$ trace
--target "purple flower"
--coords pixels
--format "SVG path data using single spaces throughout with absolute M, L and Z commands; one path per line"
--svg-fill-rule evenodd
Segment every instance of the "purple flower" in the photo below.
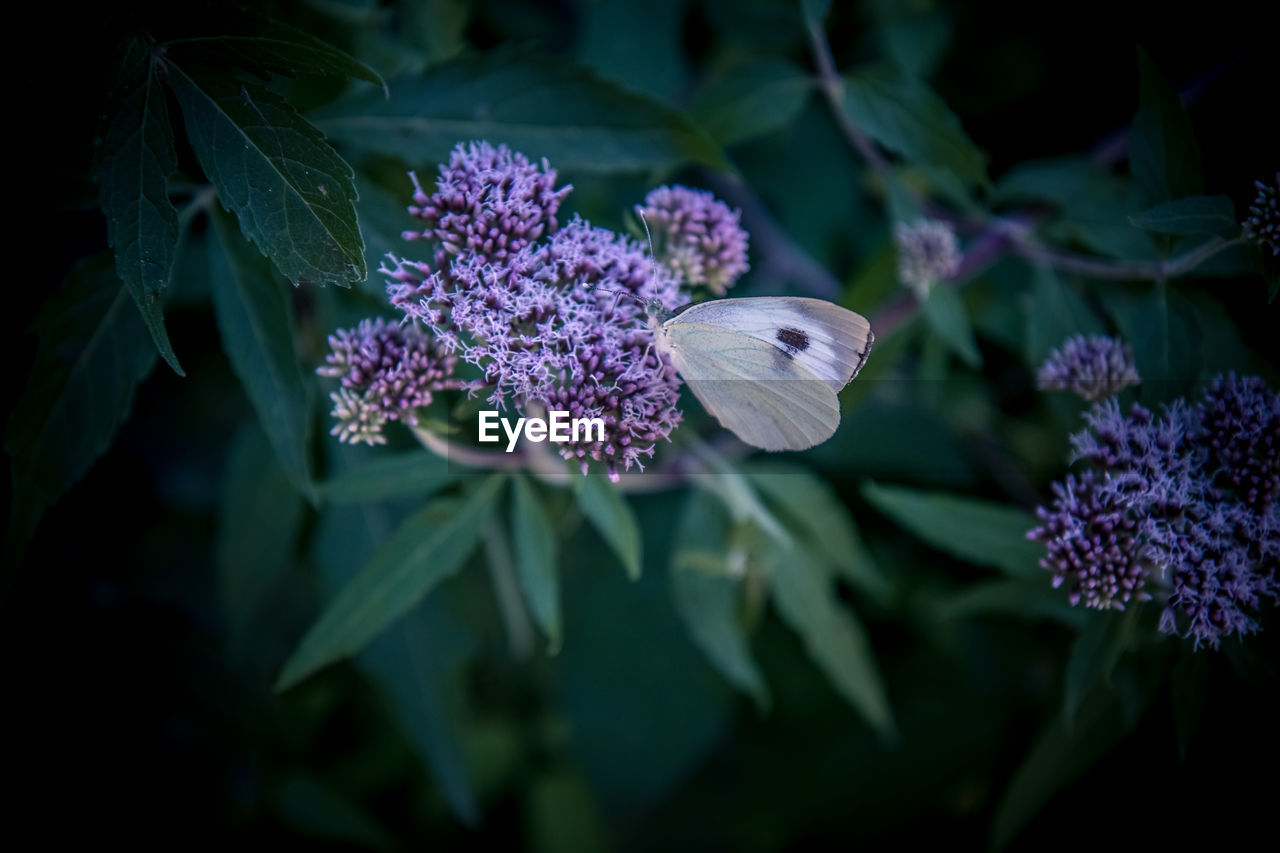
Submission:
M 912 291 L 920 301 L 924 300 L 935 283 L 953 276 L 959 268 L 960 256 L 957 239 L 954 231 L 948 223 L 934 220 L 920 219 L 913 223 L 897 223 L 894 234 L 898 252 L 898 272 L 901 283 Z
M 1069 473 L 1064 484 L 1052 484 L 1055 497 L 1051 510 L 1041 507 L 1036 511 L 1044 524 L 1028 532 L 1028 539 L 1046 542 L 1047 554 L 1039 563 L 1052 573 L 1055 589 L 1069 580 L 1070 602 L 1074 605 L 1083 601 L 1086 607 L 1122 609 L 1131 600 L 1150 600 L 1150 595 L 1143 591 L 1149 567 L 1136 544 L 1137 522 L 1131 517 L 1115 491 L 1094 471 L 1086 471 L 1078 480 Z
M 408 210 L 427 224 L 423 232 L 405 232 L 406 239 L 429 239 L 437 241 L 450 254 L 465 251 L 496 261 L 519 251 L 557 228 L 555 213 L 571 188 L 554 189 L 556 174 L 544 159 L 540 170 L 519 153 L 512 152 L 502 145 L 495 148 L 485 141 L 454 148 L 447 168 L 442 168 L 435 193 L 428 195 L 419 184 L 416 175 L 410 173 L 415 188 L 414 203 Z
M 1224 637 L 1252 632 L 1258 627 L 1250 612 L 1259 609 L 1263 598 L 1280 599 L 1280 504 L 1277 500 L 1280 401 L 1259 378 L 1228 375 L 1213 379 L 1195 408 L 1178 399 L 1159 417 L 1136 403 L 1124 414 L 1114 398 L 1101 402 L 1085 415 L 1086 429 L 1071 437 L 1075 461 L 1083 460 L 1094 466 L 1077 480 L 1069 475 L 1064 485 L 1055 484 L 1053 508 L 1037 510 L 1044 523 L 1027 535 L 1046 543 L 1047 554 L 1041 565 L 1053 572 L 1055 585 L 1071 578 L 1073 603 L 1082 599 L 1089 606 L 1118 606 L 1145 588 L 1158 589 L 1165 602 L 1159 628 L 1216 648 Z
M 356 328 L 339 330 L 329 337 L 331 352 L 326 358 L 326 365 L 317 369 L 319 375 L 341 380 L 342 390 L 330 396 L 335 402 L 333 414 L 339 421 L 332 431 L 341 441 L 385 443 L 381 430 L 387 421 L 396 420 L 417 425 L 416 409 L 430 404 L 433 392 L 458 386 L 451 377 L 457 360 L 413 326 L 392 325 L 380 318 L 362 320 Z
M 415 195 L 416 206 L 439 224 L 427 234 L 441 242 L 430 263 L 400 259 L 383 269 L 391 302 L 412 321 L 425 327 L 440 346 L 478 368 L 481 376 L 467 387 L 501 409 L 511 405 L 530 414 L 542 410 L 568 411 L 572 418 L 601 418 L 605 423 L 605 440 L 557 445 L 562 457 L 579 462 L 585 473 L 590 460 L 602 463 L 610 475 L 642 463 L 679 422 L 679 379 L 671 365 L 657 353 L 642 302 L 651 298 L 672 309 L 687 300 L 672 269 L 656 264 L 644 244 L 576 219 L 557 231 L 552 215 L 564 192 L 551 193 L 548 176 L 530 169 L 520 155 L 476 145 L 457 148 L 434 196 Z M 540 186 L 534 197 L 553 200 L 541 220 L 547 231 L 500 232 L 488 242 L 468 230 L 473 222 L 493 220 L 492 206 L 507 206 L 512 196 L 508 189 L 523 181 Z M 444 217 L 437 212 L 468 207 L 468 216 Z M 495 160 L 521 167 L 514 169 L 493 167 Z M 535 216 L 514 219 L 533 223 Z
M 1273 255 L 1280 255 L 1280 173 L 1276 173 L 1275 185 L 1269 186 L 1260 181 L 1255 182 L 1259 192 L 1249 210 L 1249 216 L 1241 222 L 1245 235 L 1264 246 L 1269 245 Z
M 1214 378 L 1197 409 L 1201 425 L 1196 438 L 1206 451 L 1211 470 L 1246 503 L 1255 506 L 1272 502 L 1280 492 L 1280 394 L 1272 392 L 1259 377 L 1238 378 L 1233 373 Z
M 1116 394 L 1125 388 L 1140 383 L 1130 348 L 1118 339 L 1102 336 L 1089 336 L 1078 335 L 1067 340 L 1050 354 L 1038 372 L 1036 382 L 1037 387 L 1043 390 L 1070 390 L 1087 401 L 1094 401 Z
M 723 295 L 748 268 L 748 235 L 739 225 L 740 211 L 732 210 L 709 192 L 695 190 L 678 185 L 660 187 L 646 195 L 645 204 L 635 208 L 649 228 L 657 258 L 677 273 L 687 286 L 706 285 L 715 295 Z

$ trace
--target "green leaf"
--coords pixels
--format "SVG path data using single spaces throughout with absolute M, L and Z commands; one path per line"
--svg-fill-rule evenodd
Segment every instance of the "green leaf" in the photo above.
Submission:
M 386 93 L 386 83 L 377 71 L 330 44 L 306 32 L 242 7 L 233 20 L 220 21 L 221 35 L 178 39 L 161 46 L 171 55 L 196 61 L 208 67 L 241 69 L 265 77 L 269 71 L 293 77 L 303 73 L 344 79 L 359 79 L 380 86 Z
M 240 431 L 233 442 L 224 475 L 215 551 L 220 601 L 228 627 L 229 644 L 235 657 L 244 656 L 250 649 L 254 627 L 265 615 L 265 606 L 275 584 L 294 565 L 294 551 L 303 516 L 304 505 L 289 478 L 276 462 L 272 448 L 254 423 Z
M 1046 236 L 1055 242 L 1065 243 L 1078 242 L 1097 252 L 1113 257 L 1129 260 L 1157 257 L 1156 247 L 1151 235 L 1134 228 L 1129 219 L 1130 214 L 1144 206 L 1141 192 L 1134 182 L 1113 173 L 1084 157 L 1065 157 L 1025 162 L 1013 167 L 1000 179 L 993 196 L 999 204 L 1029 201 L 1051 201 L 1060 209 L 1060 214 L 1048 225 Z
M 1060 346 L 1069 338 L 1076 335 L 1102 334 L 1107 330 L 1074 287 L 1066 283 L 1048 266 L 1035 268 L 1032 280 L 1031 293 L 1026 316 L 1025 331 L 1027 362 L 1034 367 L 1041 365 L 1053 350 Z
M 925 319 L 932 331 L 969 367 L 978 368 L 982 366 L 982 358 L 978 349 L 966 308 L 954 288 L 939 283 L 932 287 L 921 306 Z
M 737 144 L 784 128 L 797 118 L 815 89 L 814 78 L 802 69 L 786 61 L 775 59 L 757 59 L 733 66 L 711 80 L 696 95 L 690 107 L 690 113 L 717 142 L 725 146 Z
M 402 522 L 358 574 L 333 599 L 316 622 L 308 630 L 280 674 L 275 689 L 285 691 L 328 663 L 355 653 L 414 606 L 441 581 L 455 573 L 473 549 L 494 508 L 506 477 L 495 473 L 482 482 L 445 522 L 437 522 L 435 508 L 430 505 Z
M 552 654 L 559 650 L 562 639 L 557 547 L 556 537 L 535 485 L 525 477 L 519 475 L 514 478 L 511 509 L 516 570 L 529 609 L 539 627 L 548 639 L 549 649 Z
M 1073 644 L 1066 668 L 1063 695 L 1063 716 L 1069 726 L 1074 725 L 1077 712 L 1085 698 L 1100 684 L 1109 682 L 1112 672 L 1132 640 L 1138 605 L 1133 605 L 1124 613 L 1103 612 L 1095 614 Z
M 716 670 L 736 688 L 752 696 L 761 712 L 770 706 L 769 688 L 751 655 L 742 610 L 742 577 L 730 566 L 728 521 L 719 506 L 704 493 L 690 492 L 675 538 L 670 575 L 674 600 L 690 636 Z
M 907 73 L 922 78 L 930 77 L 945 54 L 951 38 L 951 25 L 942 4 L 929 2 L 919 3 L 902 3 L 897 0 L 882 0 L 871 5 L 877 24 L 877 34 L 887 56 Z
M 160 293 L 168 286 L 175 259 L 179 235 L 178 213 L 168 197 L 167 180 L 176 168 L 177 160 L 164 91 L 149 53 L 129 61 L 107 106 L 97 149 L 94 176 L 99 185 L 100 203 L 106 219 L 108 240 L 115 252 L 117 272 L 134 300 L 159 353 L 179 376 L 186 376 L 174 354 L 164 323 Z
M 873 67 L 852 72 L 845 76 L 843 107 L 854 124 L 882 145 L 912 161 L 949 170 L 967 184 L 989 184 L 983 154 L 964 132 L 957 117 L 926 83 L 889 68 Z
M 781 524 L 761 501 L 751 483 L 722 457 L 704 443 L 694 444 L 694 452 L 709 468 L 709 474 L 694 478 L 694 484 L 719 498 L 736 523 L 752 523 L 784 547 L 791 545 L 789 536 Z
M 79 264 L 42 308 L 31 328 L 40 338 L 26 389 L 9 415 L 5 447 L 11 458 L 13 490 L 5 552 L 6 573 L 11 575 L 19 566 L 26 542 L 34 532 L 44 510 L 69 489 L 109 447 L 132 406 L 134 390 L 156 363 L 156 348 L 111 266 L 111 257 L 103 255 Z
M 282 284 L 272 271 L 270 264 L 240 237 L 228 215 L 214 209 L 210 216 L 218 245 L 210 254 L 214 307 L 224 349 L 282 465 L 300 491 L 309 496 L 312 492 L 308 456 L 310 424 L 307 388 L 298 365 L 294 343 L 295 333 Z
M 874 506 L 924 542 L 963 561 L 997 568 L 1012 577 L 1038 576 L 1043 573 L 1037 562 L 1045 554 L 1043 545 L 1026 539 L 1027 532 L 1038 525 L 1035 515 L 1012 506 L 966 497 L 877 484 L 867 480 L 862 489 L 863 496 Z
M 444 595 L 429 595 L 400 620 L 364 648 L 357 657 L 357 665 L 381 686 L 391 715 L 400 723 L 400 727 L 441 787 L 448 804 L 461 821 L 474 823 L 478 811 L 462 743 L 468 718 L 463 666 L 474 650 L 474 641 L 465 624 L 454 619 Z M 331 592 L 349 585 L 391 532 L 389 513 L 379 504 L 369 504 L 359 507 L 329 507 L 322 511 L 312 541 L 312 558 L 322 573 L 326 589 Z M 456 511 L 459 501 L 449 498 L 431 502 L 431 520 L 437 521 Z
M 1129 217 L 1133 225 L 1144 230 L 1167 234 L 1182 235 L 1214 235 L 1233 238 L 1239 231 L 1233 201 L 1225 195 L 1185 197 L 1159 205 Z
M 642 569 L 642 542 L 638 523 L 632 510 L 619 491 L 604 475 L 594 474 L 574 479 L 578 483 L 577 498 L 579 507 L 622 563 L 629 578 L 635 580 L 640 577 Z
M 284 822 L 308 835 L 331 841 L 353 845 L 368 850 L 392 850 L 395 846 L 390 836 L 378 821 L 359 806 L 307 775 L 295 774 L 280 782 L 276 794 L 276 805 Z
M 864 546 L 857 527 L 848 509 L 824 479 L 799 466 L 772 464 L 751 469 L 747 472 L 750 479 L 784 518 L 797 539 L 809 545 L 836 570 L 840 577 L 882 605 L 887 604 L 893 596 L 893 585 L 885 576 Z
M 458 473 L 450 469 L 448 461 L 422 449 L 394 454 L 386 454 L 348 469 L 318 486 L 318 494 L 324 500 L 339 503 L 359 503 L 409 497 L 422 497 L 438 491 L 458 479 Z
M 168 75 L 180 103 L 191 143 L 203 170 L 217 188 L 221 204 L 236 213 L 243 232 L 291 282 L 346 285 L 366 279 L 364 251 L 354 209 L 356 194 L 351 167 L 327 144 L 322 134 L 265 87 L 217 73 L 190 74 L 171 62 Z
M 461 701 L 463 668 L 466 651 L 465 636 L 443 605 L 429 598 L 408 611 L 387 630 L 372 638 L 359 656 L 360 667 L 375 678 L 389 701 L 391 712 L 439 782 L 452 811 L 466 826 L 475 827 L 479 819 L 479 809 L 462 745 L 466 712 Z
M 838 603 L 828 575 L 822 568 L 821 561 L 804 546 L 800 545 L 790 550 L 773 547 L 771 560 L 773 597 L 782 618 L 803 641 L 808 654 L 827 677 L 838 694 L 853 707 L 886 743 L 896 740 L 896 730 L 885 687 L 879 675 L 865 630 L 851 610 Z
M 1081 706 L 1073 726 L 1069 726 L 1060 714 L 1056 715 L 1013 777 L 996 813 L 991 844 L 991 850 L 1002 850 L 1052 797 L 1057 792 L 1084 773 L 1132 730 L 1134 722 L 1117 693 L 1111 690 L 1096 690 Z M 1143 704 L 1150 699 L 1150 685 L 1139 685 Z
M 1139 82 L 1139 108 L 1131 128 L 1129 153 L 1130 169 L 1151 203 L 1156 204 L 1203 192 L 1200 153 L 1191 124 L 1177 92 L 1162 76 L 1145 51 L 1138 49 Z
M 1102 303 L 1132 347 L 1138 372 L 1143 381 L 1141 393 L 1146 402 L 1166 400 L 1172 394 L 1186 393 L 1198 378 L 1203 359 L 1201 337 L 1195 309 L 1189 306 L 1162 282 L 1153 282 L 1131 287 L 1107 287 L 1099 291 Z
M 1086 608 L 1071 606 L 1065 596 L 1048 583 L 1047 575 L 1042 577 L 1009 578 L 970 584 L 934 604 L 931 612 L 935 620 L 942 621 L 992 613 L 1033 621 L 1050 620 L 1077 630 L 1082 629 L 1094 613 Z
M 484 139 L 505 144 L 535 161 L 546 156 L 555 168 L 617 173 L 662 169 L 692 163 L 728 168 L 721 151 L 706 135 L 679 112 L 652 99 L 620 89 L 573 62 L 520 50 L 499 50 L 465 56 L 415 77 L 392 80 L 390 100 L 369 96 L 355 97 L 316 113 L 314 118 L 329 137 L 353 148 L 400 157 L 410 163 L 445 162 L 458 141 Z

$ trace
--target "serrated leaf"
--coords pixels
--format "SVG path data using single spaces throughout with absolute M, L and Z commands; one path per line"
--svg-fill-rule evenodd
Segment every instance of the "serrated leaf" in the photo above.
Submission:
M 958 178 L 967 183 L 989 184 L 983 154 L 965 133 L 957 117 L 926 83 L 892 69 L 876 67 L 851 72 L 845 76 L 843 107 L 854 124 L 882 145 L 912 161 L 950 170 Z
M 330 138 L 357 149 L 400 157 L 411 163 L 447 161 L 452 148 L 461 141 L 481 139 L 502 143 L 536 161 L 546 156 L 555 168 L 603 172 L 631 172 L 669 168 L 692 162 L 726 169 L 724 155 L 706 135 L 679 112 L 652 99 L 622 89 L 573 62 L 520 50 L 498 50 L 483 54 L 466 56 L 416 76 L 391 80 L 391 99 L 359 96 L 314 113 L 315 120 Z
M 286 690 L 329 663 L 355 653 L 402 616 L 438 584 L 456 572 L 474 548 L 493 511 L 506 477 L 495 473 L 482 482 L 444 522 L 437 522 L 435 508 L 430 505 L 403 521 L 355 577 L 334 598 L 300 641 L 275 683 L 278 691 Z
M 293 552 L 303 515 L 304 505 L 289 478 L 275 460 L 273 450 L 255 423 L 242 430 L 233 442 L 223 478 L 215 551 L 219 597 L 227 627 L 228 643 L 234 656 L 242 657 L 250 650 L 253 631 L 275 584 L 293 565 Z
M 1174 235 L 1214 235 L 1233 238 L 1239 230 L 1232 199 L 1223 195 L 1210 196 L 1194 196 L 1182 198 L 1156 206 L 1130 217 L 1131 224 L 1145 230 Z
M 94 175 L 99 187 L 100 202 L 107 224 L 108 241 L 115 253 L 117 272 L 133 298 L 159 353 L 179 376 L 185 375 L 174 353 L 164 324 L 160 294 L 168 285 L 173 268 L 179 236 L 178 213 L 168 197 L 167 181 L 177 164 L 165 93 L 150 55 L 143 55 L 122 71 L 121 79 L 107 106 L 97 152 Z
M 897 734 L 885 687 L 879 675 L 865 630 L 851 610 L 838 603 L 830 579 L 817 557 L 801 544 L 790 550 L 774 548 L 771 562 L 773 599 L 783 620 L 803 640 L 806 650 L 815 663 L 824 673 L 838 694 L 858 712 L 883 740 L 893 742 Z
M 1026 533 L 1037 525 L 1037 518 L 1027 511 L 1011 506 L 968 497 L 878 484 L 867 480 L 861 492 L 872 505 L 924 542 L 963 561 L 1000 569 L 1012 577 L 1039 576 L 1043 571 L 1037 563 L 1044 553 L 1043 545 L 1026 539 Z
M 364 249 L 354 210 L 356 195 L 351 167 L 330 147 L 321 133 L 280 98 L 262 86 L 213 72 L 188 73 L 178 65 L 169 63 L 169 78 L 181 106 L 188 134 L 201 166 L 216 188 L 222 205 L 235 212 L 243 232 L 291 282 L 344 286 L 366 279 Z
M 383 455 L 343 471 L 318 486 L 318 495 L 324 500 L 336 503 L 358 503 L 408 497 L 422 497 L 438 491 L 458 479 L 458 473 L 450 468 L 446 459 L 421 450 Z
M 221 35 L 185 38 L 169 42 L 163 46 L 170 55 L 190 57 L 207 66 L 240 69 L 265 77 L 268 71 L 291 76 L 306 73 L 343 79 L 357 79 L 372 83 L 386 91 L 386 83 L 377 71 L 332 45 L 306 32 L 242 7 L 234 19 L 220 22 Z
M 778 59 L 761 59 L 735 66 L 715 77 L 697 93 L 690 107 L 690 113 L 716 141 L 725 146 L 737 144 L 776 131 L 789 125 L 801 112 L 816 87 L 812 76 L 793 64 Z
M 1131 171 L 1151 203 L 1156 204 L 1203 192 L 1200 153 L 1191 124 L 1177 92 L 1162 76 L 1146 52 L 1140 49 L 1138 53 L 1139 83 L 1139 108 L 1130 131 L 1129 159 Z
M 273 273 L 270 263 L 243 240 L 228 215 L 215 209 L 210 214 L 217 245 L 210 254 L 214 307 L 224 350 L 253 407 L 283 467 L 299 490 L 310 497 L 312 491 L 308 453 L 310 425 L 307 388 L 298 365 L 294 342 L 295 334 L 282 283 Z
M 888 603 L 893 594 L 893 585 L 884 575 L 864 546 L 854 519 L 826 481 L 802 467 L 771 465 L 765 468 L 753 468 L 746 473 L 750 479 L 784 518 L 799 540 L 808 544 L 836 570 L 840 577 L 882 605 Z
M 533 483 L 523 476 L 513 478 L 512 503 L 512 527 L 517 575 L 529 609 L 534 619 L 548 640 L 551 653 L 558 651 L 562 638 L 557 543 L 551 524 Z
M 770 702 L 768 687 L 751 654 L 742 614 L 742 578 L 735 575 L 728 563 L 729 539 L 728 521 L 718 505 L 704 493 L 691 492 L 676 534 L 671 557 L 670 578 L 676 607 L 692 639 L 716 670 L 735 687 L 751 696 L 762 711 L 768 709 Z
M 957 292 L 944 284 L 940 283 L 932 287 L 921 306 L 923 316 L 932 331 L 968 366 L 974 368 L 982 367 L 982 360 L 967 311 Z
M 617 488 L 604 475 L 592 474 L 578 479 L 577 499 L 579 507 L 622 563 L 629 578 L 634 581 L 640 577 L 642 569 L 642 542 L 639 526 L 633 511 Z
M 1133 727 L 1133 719 L 1114 690 L 1097 690 L 1080 707 L 1074 726 L 1068 726 L 1061 714 L 1055 715 L 1012 779 L 997 811 L 990 846 L 995 852 L 1003 849 L 1055 793 L 1077 778 L 1125 737 Z M 1143 703 L 1150 698 L 1150 686 L 1141 685 Z
M 109 447 L 131 408 L 135 389 L 154 366 L 158 352 L 113 269 L 110 256 L 102 255 L 78 265 L 44 306 L 32 325 L 39 341 L 28 384 L 9 416 L 5 445 L 11 459 L 13 490 L 5 552 L 7 574 L 16 571 L 27 541 L 34 532 L 44 510 L 69 489 Z
M 1069 727 L 1075 724 L 1077 712 L 1085 697 L 1100 684 L 1108 683 L 1112 672 L 1131 642 L 1138 606 L 1133 605 L 1124 613 L 1101 612 L 1095 614 L 1073 644 L 1065 672 L 1063 695 L 1063 716 Z

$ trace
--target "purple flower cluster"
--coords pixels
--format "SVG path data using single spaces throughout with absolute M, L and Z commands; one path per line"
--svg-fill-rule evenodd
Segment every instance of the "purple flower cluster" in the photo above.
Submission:
M 1276 173 L 1275 185 L 1269 186 L 1260 181 L 1255 182 L 1259 192 L 1249 210 L 1249 216 L 1243 220 L 1242 224 L 1245 235 L 1264 246 L 1269 245 L 1273 255 L 1280 255 L 1280 173 Z
M 1280 397 L 1255 376 L 1241 379 L 1230 374 L 1214 379 L 1195 408 L 1179 399 L 1159 417 L 1137 403 L 1125 414 L 1113 398 L 1096 405 L 1085 417 L 1087 428 L 1071 438 L 1076 460 L 1086 460 L 1094 469 L 1055 485 L 1052 506 L 1037 509 L 1043 524 L 1028 533 L 1029 538 L 1046 542 L 1047 552 L 1040 564 L 1053 573 L 1055 586 L 1071 581 L 1072 602 L 1094 607 L 1123 607 L 1128 601 L 1148 599 L 1147 585 L 1159 585 L 1164 602 L 1159 630 L 1183 635 L 1216 648 L 1224 637 L 1252 632 L 1259 627 L 1248 612 L 1258 610 L 1263 598 L 1280 599 L 1280 505 L 1276 480 L 1280 457 Z
M 740 211 L 732 211 L 709 192 L 699 191 L 677 185 L 660 187 L 647 194 L 644 205 L 635 208 L 649 228 L 657 258 L 670 267 L 689 286 L 706 285 L 715 295 L 723 295 L 749 267 L 747 234 L 739 225 Z
M 1038 372 L 1036 380 L 1037 387 L 1043 390 L 1069 390 L 1090 402 L 1114 395 L 1125 388 L 1140 382 L 1130 348 L 1121 341 L 1110 337 L 1078 335 L 1069 339 L 1051 353 Z
M 339 423 L 330 432 L 342 441 L 382 444 L 387 440 L 381 431 L 389 420 L 417 425 L 416 409 L 430 404 L 433 392 L 458 386 L 452 376 L 456 359 L 413 326 L 391 325 L 380 318 L 361 321 L 355 329 L 341 329 L 329 337 L 331 352 L 326 358 L 326 365 L 317 369 L 319 375 L 341 380 L 342 389 L 330 395 L 336 405 L 332 413 Z
M 912 291 L 920 301 L 924 301 L 934 284 L 955 274 L 960 265 L 960 253 L 955 232 L 948 223 L 936 220 L 920 219 L 913 223 L 897 222 L 894 235 L 898 251 L 898 272 L 901 283 Z
M 447 167 L 442 169 L 435 193 L 429 195 L 423 190 L 415 174 L 409 173 L 415 189 L 409 212 L 427 223 L 422 232 L 407 231 L 403 236 L 407 239 L 437 240 L 441 248 L 453 254 L 469 252 L 497 262 L 519 251 L 557 228 L 556 212 L 572 187 L 554 190 L 556 173 L 544 159 L 540 169 L 521 154 L 509 151 L 504 145 L 495 148 L 485 141 L 455 148 Z
M 523 156 L 483 143 L 457 147 L 431 196 L 418 187 L 411 210 L 431 226 L 422 234 L 440 245 L 430 263 L 399 258 L 384 268 L 390 300 L 409 319 L 428 328 L 441 346 L 479 369 L 481 376 L 467 387 L 501 409 L 511 404 L 523 411 L 567 410 L 571 417 L 603 418 L 606 441 L 559 444 L 560 455 L 580 463 L 585 474 L 589 461 L 601 462 L 611 477 L 653 455 L 656 443 L 679 424 L 679 379 L 670 363 L 656 351 L 642 302 L 654 299 L 670 310 L 688 300 L 677 273 L 696 269 L 656 264 L 643 244 L 576 218 L 560 229 L 554 216 L 568 189 L 553 190 L 554 171 L 534 169 Z M 663 234 L 700 234 L 699 282 L 726 288 L 745 269 L 746 237 L 727 207 L 704 194 L 684 190 L 665 196 Z

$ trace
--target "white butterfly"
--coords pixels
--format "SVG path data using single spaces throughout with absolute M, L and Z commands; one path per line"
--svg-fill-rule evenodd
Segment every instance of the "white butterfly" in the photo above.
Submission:
M 837 394 L 861 369 L 875 340 L 868 321 L 859 314 L 824 300 L 795 297 L 724 298 L 700 303 L 672 316 L 654 299 L 645 302 L 658 351 L 666 353 L 689 388 L 708 411 L 746 443 L 769 451 L 804 450 L 829 439 L 841 422 Z

